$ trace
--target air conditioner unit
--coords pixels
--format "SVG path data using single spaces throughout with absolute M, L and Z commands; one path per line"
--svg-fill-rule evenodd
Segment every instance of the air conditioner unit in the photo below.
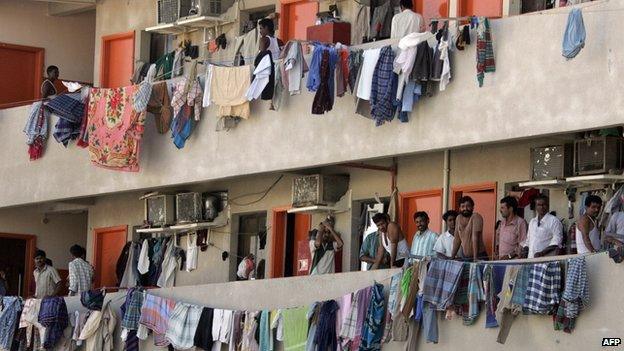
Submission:
M 200 222 L 204 219 L 203 216 L 203 204 L 202 195 L 197 192 L 189 192 L 185 193 L 181 193 L 176 195 L 176 223 L 189 223 Z
M 179 18 L 188 18 L 198 16 L 211 16 L 215 17 L 220 15 L 227 11 L 234 3 L 234 0 L 191 0 L 190 8 L 186 9 L 181 7 L 179 13 Z
M 174 223 L 174 217 L 175 213 L 174 208 L 174 195 L 154 195 L 144 199 L 145 215 L 145 222 L 151 226 L 162 226 L 169 225 Z
M 619 137 L 594 137 L 590 138 L 580 139 L 575 141 L 574 159 L 574 171 L 575 175 L 603 174 L 615 170 L 619 171 L 624 167 L 623 158 L 624 154 L 623 150 L 624 144 L 624 139 Z
M 193 0 L 158 0 L 157 23 L 160 24 L 166 24 L 173 23 L 180 18 L 180 13 L 188 14 L 191 9 L 192 4 Z
M 294 179 L 292 189 L 292 203 L 293 207 L 301 207 L 317 205 L 330 205 L 335 203 L 349 190 L 349 177 L 340 175 L 336 176 L 332 176 L 316 174 L 317 175 L 302 176 Z
M 572 144 L 565 144 L 561 145 L 556 145 L 531 148 L 531 172 L 530 176 L 532 181 L 563 179 L 572 175 L 573 161 L 573 148 Z

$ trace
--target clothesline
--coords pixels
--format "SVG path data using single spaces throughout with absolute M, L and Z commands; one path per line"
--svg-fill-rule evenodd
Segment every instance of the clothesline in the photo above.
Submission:
M 605 253 L 608 251 L 598 251 L 600 252 L 593 253 L 570 255 L 564 255 L 534 258 L 519 259 L 505 260 L 483 261 L 471 262 L 473 261 L 460 261 L 466 263 L 482 265 L 501 265 L 505 266 L 512 265 L 521 265 L 542 263 L 557 262 L 566 261 L 574 258 L 583 257 L 587 257 Z M 419 260 L 425 259 L 438 260 L 444 261 L 449 259 L 436 257 L 437 256 L 426 256 L 412 255 L 410 254 L 409 258 Z

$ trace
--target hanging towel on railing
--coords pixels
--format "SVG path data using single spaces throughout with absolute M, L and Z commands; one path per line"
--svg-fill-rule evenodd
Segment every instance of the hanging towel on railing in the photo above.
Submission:
M 568 60 L 576 57 L 583 47 L 584 47 L 586 38 L 586 33 L 583 20 L 582 11 L 580 8 L 575 8 L 570 11 L 563 38 L 562 51 L 562 55 Z

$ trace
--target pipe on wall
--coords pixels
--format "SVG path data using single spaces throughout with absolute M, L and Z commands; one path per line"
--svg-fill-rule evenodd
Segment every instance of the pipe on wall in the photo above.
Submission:
M 442 214 L 449 210 L 449 205 L 450 183 L 450 150 L 444 150 L 444 156 L 443 179 L 443 208 Z M 446 231 L 444 220 L 441 227 Z

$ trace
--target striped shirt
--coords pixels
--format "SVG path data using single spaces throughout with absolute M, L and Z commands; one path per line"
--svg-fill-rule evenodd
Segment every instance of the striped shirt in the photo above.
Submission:
M 69 290 L 74 293 L 78 294 L 91 289 L 94 270 L 92 266 L 87 262 L 81 258 L 76 258 L 69 263 Z
M 412 239 L 411 254 L 418 256 L 435 256 L 434 246 L 438 238 L 437 234 L 428 229 L 423 233 L 417 231 Z

